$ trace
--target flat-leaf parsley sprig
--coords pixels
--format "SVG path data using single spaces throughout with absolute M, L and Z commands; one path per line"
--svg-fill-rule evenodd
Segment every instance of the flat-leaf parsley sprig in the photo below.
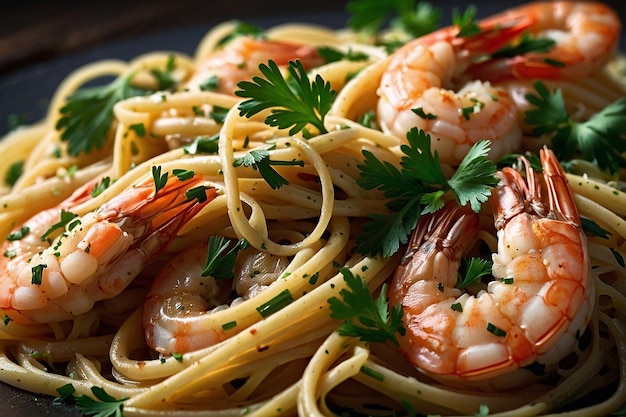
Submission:
M 361 172 L 357 182 L 365 190 L 377 189 L 382 191 L 385 197 L 390 199 L 387 206 L 392 213 L 386 214 L 375 213 L 370 215 L 370 221 L 363 225 L 363 232 L 356 239 L 358 253 L 375 255 L 380 254 L 384 257 L 392 256 L 408 239 L 422 214 L 436 211 L 445 204 L 444 194 L 451 191 L 461 206 L 468 204 L 475 212 L 479 212 L 481 205 L 490 197 L 491 189 L 499 182 L 496 176 L 497 166 L 487 158 L 491 142 L 484 140 L 474 144 L 450 179 L 446 178 L 440 165 L 437 151 L 432 154 L 430 146 L 430 136 L 421 129 L 413 128 L 407 133 L 408 144 L 400 146 L 404 154 L 400 163 L 400 169 L 388 162 L 378 160 L 371 152 L 363 150 L 364 160 L 358 167 Z
M 113 108 L 116 103 L 127 98 L 149 94 L 152 91 L 132 86 L 131 81 L 132 75 L 118 77 L 109 84 L 78 90 L 67 98 L 67 102 L 60 110 L 61 115 L 56 124 L 56 129 L 61 131 L 61 140 L 68 142 L 67 153 L 73 157 L 83 152 L 88 153 L 94 148 L 102 148 L 113 121 Z
M 443 13 L 442 9 L 428 2 L 417 0 L 353 0 L 347 3 L 346 8 L 350 15 L 348 25 L 355 30 L 375 34 L 389 21 L 389 26 L 400 30 L 413 38 L 425 35 L 441 27 L 441 20 Z
M 293 82 L 287 82 L 278 66 L 274 61 L 270 60 L 267 65 L 262 63 L 259 68 L 264 77 L 254 76 L 251 81 L 242 81 L 237 84 L 240 90 L 235 91 L 235 95 L 248 99 L 239 104 L 240 116 L 251 117 L 267 109 L 271 109 L 270 115 L 265 118 L 265 123 L 270 126 L 285 129 L 289 128 L 289 134 L 293 135 L 306 129 L 307 125 L 315 126 L 322 133 L 327 133 L 324 123 L 324 119 L 336 97 L 336 93 L 326 81 L 318 74 L 311 82 L 300 60 L 289 61 L 288 74 Z
M 575 157 L 579 152 L 583 159 L 597 164 L 601 170 L 614 174 L 619 171 L 620 166 L 626 166 L 626 160 L 621 156 L 626 150 L 626 98 L 622 98 L 612 103 L 586 121 L 582 122 L 574 122 L 566 110 L 561 90 L 556 88 L 552 93 L 541 81 L 537 81 L 533 84 L 537 94 L 530 93 L 526 95 L 527 100 L 533 105 L 525 114 L 525 122 L 534 126 L 533 135 L 551 135 L 551 143 L 557 157 L 560 161 L 567 161 Z
M 119 76 L 107 84 L 79 89 L 68 97 L 65 104 L 60 108 L 60 116 L 56 123 L 55 128 L 61 132 L 61 140 L 68 142 L 67 153 L 71 156 L 76 156 L 83 152 L 88 154 L 94 147 L 98 149 L 103 147 L 113 123 L 114 116 L 113 111 L 114 105 L 118 102 L 132 97 L 148 95 L 160 90 L 175 89 L 177 82 L 173 76 L 173 72 L 176 68 L 175 56 L 170 54 L 164 70 L 154 69 L 148 70 L 157 83 L 156 89 L 139 87 L 132 84 L 135 73 L 130 73 Z
M 359 276 L 353 274 L 348 268 L 343 268 L 341 272 L 348 287 L 340 290 L 341 299 L 334 297 L 328 299 L 332 318 L 345 321 L 338 330 L 340 334 L 353 337 L 357 337 L 363 342 L 380 342 L 391 341 L 394 345 L 398 346 L 397 334 L 404 335 L 406 330 L 403 326 L 401 306 L 396 306 L 389 311 L 386 295 L 387 284 L 383 284 L 379 297 L 375 301 L 366 285 L 366 281 Z

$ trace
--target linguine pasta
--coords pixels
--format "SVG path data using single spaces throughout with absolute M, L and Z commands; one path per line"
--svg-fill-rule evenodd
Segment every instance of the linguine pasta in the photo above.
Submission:
M 416 370 L 390 343 L 369 343 L 337 332 L 341 322 L 331 317 L 329 298 L 340 298 L 347 285 L 342 272 L 345 268 L 362 278 L 375 297 L 400 262 L 400 252 L 389 257 L 363 255 L 355 251 L 355 240 L 369 214 L 387 212 L 386 200 L 379 190 L 364 190 L 357 183 L 365 149 L 383 161 L 399 166 L 402 140 L 358 122 L 363 115 L 376 108 L 378 86 L 389 60 L 388 52 L 348 31 L 298 24 L 281 25 L 266 30 L 267 39 L 366 53 L 367 60 L 341 60 L 311 68 L 309 77 L 321 76 L 339 94 L 325 120 L 326 134 L 311 128 L 308 135 L 271 127 L 264 123 L 265 112 L 247 119 L 238 112 L 239 96 L 183 87 L 233 29 L 231 22 L 212 29 L 200 43 L 194 56 L 153 51 L 129 62 L 109 61 L 96 62 L 70 74 L 57 90 L 44 121 L 9 133 L 0 143 L 5 167 L 22 162 L 22 173 L 13 185 L 4 185 L 0 191 L 0 235 L 7 236 L 37 213 L 57 205 L 84 184 L 107 177 L 112 183 L 101 193 L 70 208 L 72 213 L 83 216 L 150 177 L 154 166 L 168 173 L 185 169 L 201 176 L 203 186 L 217 189 L 217 196 L 183 227 L 157 260 L 146 264 L 138 275 L 120 294 L 97 302 L 88 311 L 60 321 L 37 320 L 48 311 L 30 313 L 25 321 L 3 308 L 4 324 L 0 324 L 0 381 L 39 394 L 58 398 L 60 388 L 72 384 L 75 396 L 93 396 L 92 387 L 100 387 L 114 399 L 123 399 L 123 416 L 169 416 L 378 415 L 470 415 L 529 416 L 568 413 L 573 416 L 603 416 L 620 409 L 626 401 L 626 225 L 626 194 L 619 188 L 626 179 L 623 168 L 612 179 L 600 178 L 580 167 L 567 174 L 580 214 L 606 230 L 606 236 L 587 236 L 596 301 L 592 319 L 575 352 L 562 361 L 555 374 L 526 386 L 502 390 L 484 381 L 451 388 Z M 188 331 L 216 335 L 209 345 L 180 353 L 147 345 L 143 303 L 151 286 L 187 253 L 206 243 L 209 236 L 224 236 L 234 242 L 243 238 L 250 246 L 238 255 L 234 281 L 227 280 L 196 314 L 205 316 L 201 325 Z M 94 79 L 132 75 L 135 84 L 155 89 L 151 70 L 164 71 L 173 59 L 178 89 L 120 100 L 114 107 L 114 122 L 103 146 L 71 156 L 56 124 L 67 97 Z M 547 86 L 562 89 L 567 104 L 593 115 L 626 92 L 610 68 L 582 82 L 550 81 Z M 301 161 L 301 165 L 275 167 L 288 184 L 272 188 L 258 170 L 236 163 L 252 149 L 268 149 L 272 161 Z M 269 254 L 279 262 L 253 272 L 274 277 L 271 281 L 249 285 L 251 265 L 260 252 Z M 490 209 L 485 205 L 479 241 L 493 253 L 497 246 Z M 535 152 L 548 141 L 525 133 L 521 151 Z M 214 137 L 218 152 L 193 151 L 193 145 L 199 138 Z M 2 290 L 14 279 L 3 265 Z M 212 115 L 221 109 L 225 113 L 222 120 Z M 237 284 L 245 288 L 233 296 Z

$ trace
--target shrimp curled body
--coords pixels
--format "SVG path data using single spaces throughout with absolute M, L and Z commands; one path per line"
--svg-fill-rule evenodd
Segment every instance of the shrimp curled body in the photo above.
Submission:
M 212 54 L 202 59 L 194 76 L 188 82 L 185 88 L 193 91 L 207 89 L 226 94 L 234 94 L 238 82 L 251 79 L 256 75 L 261 75 L 259 65 L 267 62 L 271 59 L 280 67 L 284 67 L 291 61 L 300 60 L 305 68 L 309 69 L 322 65 L 324 61 L 313 47 L 273 40 L 258 39 L 250 36 L 238 36 L 220 49 L 215 50 Z M 208 88 L 206 83 L 212 80 L 214 85 Z
M 88 198 L 95 183 L 87 184 L 58 206 L 40 213 L 25 222 L 20 230 L 29 232 L 23 239 L 7 240 L 3 245 L 4 256 L 0 261 L 0 310 L 8 317 L 21 323 L 50 323 L 70 319 L 91 309 L 96 301 L 111 298 L 120 293 L 140 272 L 144 265 L 168 245 L 180 228 L 214 197 L 215 189 L 207 189 L 205 201 L 186 198 L 185 191 L 199 182 L 200 176 L 184 181 L 171 176 L 164 188 L 155 195 L 154 182 L 148 180 L 124 191 L 94 211 L 72 219 L 65 230 L 53 239 L 42 239 L 43 234 L 59 222 L 61 210 L 67 211 Z
M 512 385 L 524 383 L 532 372 L 520 369 L 537 362 L 549 370 L 573 350 L 578 336 L 583 333 L 589 320 L 594 297 L 589 275 L 590 267 L 580 220 L 563 172 L 552 152 L 544 149 L 541 153 L 544 174 L 535 173 L 526 161 L 526 178 L 517 170 L 506 168 L 500 172 L 501 181 L 492 197 L 492 203 L 498 240 L 498 252 L 493 255 L 492 280 L 474 295 L 457 288 L 457 271 L 461 257 L 474 243 L 479 221 L 478 214 L 453 202 L 446 205 L 441 213 L 425 216 L 420 221 L 403 262 L 394 275 L 389 292 L 391 305 L 402 305 L 407 331 L 401 342 L 401 350 L 416 367 L 436 378 L 456 384 L 475 384 L 479 381 L 498 379 Z M 542 190 L 547 191 L 547 198 L 542 195 Z M 500 389 L 507 385 L 496 384 Z
M 214 345 L 230 337 L 238 329 L 226 327 L 222 318 L 217 318 L 215 313 L 228 309 L 227 303 L 234 289 L 239 296 L 232 301 L 231 306 L 253 297 L 279 278 L 288 263 L 287 257 L 277 256 L 250 247 L 239 252 L 233 273 L 235 279 L 216 279 L 211 276 L 202 275 L 207 256 L 208 244 L 204 242 L 172 258 L 164 267 L 152 284 L 143 306 L 143 318 L 146 341 L 150 347 L 161 354 L 184 353 Z
M 481 34 L 469 37 L 458 37 L 458 28 L 449 27 L 411 41 L 395 52 L 381 79 L 377 109 L 379 124 L 384 132 L 403 138 L 410 129 L 416 126 L 431 135 L 433 148 L 438 151 L 441 162 L 457 166 L 477 140 L 492 139 L 491 156 L 495 158 L 510 152 L 518 147 L 521 139 L 521 132 L 516 119 L 516 105 L 506 91 L 479 80 L 468 80 L 463 73 L 474 57 L 497 50 L 525 29 L 528 23 L 521 19 L 513 25 L 502 26 L 495 22 L 486 24 Z
M 509 79 L 573 79 L 591 75 L 599 71 L 614 55 L 618 47 L 621 24 L 618 14 L 605 4 L 598 2 L 572 1 L 546 1 L 529 3 L 492 16 L 490 20 L 506 22 L 523 17 L 532 21 L 527 30 L 534 37 L 553 40 L 554 45 L 546 51 L 535 51 L 507 58 L 497 58 L 474 66 L 470 72 L 492 81 L 501 81 Z

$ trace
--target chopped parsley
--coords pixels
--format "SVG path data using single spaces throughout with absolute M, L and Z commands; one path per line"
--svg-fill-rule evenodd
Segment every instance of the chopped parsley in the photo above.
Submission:
M 284 185 L 288 185 L 290 183 L 276 171 L 272 166 L 304 166 L 303 160 L 283 161 L 271 160 L 269 150 L 267 149 L 254 149 L 245 154 L 244 157 L 236 158 L 233 164 L 236 167 L 240 166 L 251 167 L 255 170 L 258 170 L 261 175 L 272 189 L 277 189 Z
M 184 147 L 183 149 L 185 153 L 193 155 L 198 154 L 218 154 L 219 145 L 218 147 L 219 139 L 219 133 L 211 136 L 199 136 L 190 144 Z
M 96 399 L 90 397 L 85 395 L 75 396 L 74 399 L 77 409 L 81 412 L 86 415 L 98 417 L 122 417 L 123 403 L 128 399 L 125 398 L 118 400 L 106 393 L 104 389 L 100 387 L 94 386 L 91 390 Z
M 289 289 L 285 289 L 274 297 L 256 308 L 261 317 L 265 318 L 274 313 L 280 310 L 290 304 L 294 299 Z
M 7 236 L 7 240 L 10 241 L 15 241 L 23 239 L 30 231 L 30 227 L 26 226 L 22 226 L 17 230 L 12 232 Z
M 346 52 L 340 50 L 329 46 L 323 46 L 318 48 L 318 52 L 321 57 L 328 63 L 333 62 L 344 60 L 353 61 L 367 61 L 370 57 L 369 55 L 363 52 L 356 52 L 350 49 Z
M 508 58 L 527 54 L 533 52 L 547 52 L 554 47 L 556 43 L 554 40 L 547 38 L 537 38 L 526 32 L 524 32 L 520 38 L 519 41 L 514 44 L 508 45 L 502 48 L 491 55 L 492 58 Z
M 155 196 L 162 189 L 166 186 L 168 179 L 169 175 L 167 172 L 163 174 L 161 173 L 162 169 L 161 166 L 152 166 L 152 170 L 151 168 L 154 183 L 155 185 Z
M 23 168 L 24 162 L 23 160 L 12 163 L 7 169 L 4 177 L 4 181 L 6 185 L 11 186 L 15 185 L 15 184 L 21 176 L 23 172 Z
M 111 178 L 107 176 L 108 177 L 103 177 L 101 181 L 92 189 L 90 194 L 93 198 L 99 195 L 107 189 L 111 184 Z
M 241 36 L 248 36 L 254 38 L 265 38 L 265 33 L 263 29 L 251 23 L 239 20 L 235 20 L 234 23 L 234 28 L 232 32 L 225 37 L 219 41 L 218 45 L 221 47 L 230 42 L 234 39 Z
M 77 214 L 61 209 L 60 217 L 60 221 L 56 223 L 49 227 L 47 231 L 41 236 L 41 240 L 44 241 L 57 229 L 63 229 L 78 216 Z M 68 229 L 69 230 L 75 227 L 76 223 L 72 223 Z
M 491 274 L 493 262 L 483 259 L 473 257 L 469 259 L 463 259 L 461 267 L 459 270 L 459 277 L 456 288 L 463 289 L 480 281 L 482 277 Z
M 208 250 L 206 263 L 201 275 L 205 277 L 210 276 L 216 279 L 226 279 L 233 278 L 233 273 L 234 267 L 239 250 L 243 250 L 249 246 L 248 242 L 244 239 L 239 240 L 236 244 L 231 246 L 231 241 L 223 236 L 211 236 L 208 241 Z
M 82 89 L 75 92 L 67 98 L 67 102 L 60 108 L 61 117 L 57 120 L 56 129 L 61 132 L 61 140 L 68 142 L 67 152 L 71 156 L 76 156 L 82 153 L 89 153 L 94 147 L 98 149 L 103 147 L 113 122 L 113 107 L 117 102 L 131 97 L 147 95 L 152 91 L 132 86 L 131 81 L 132 75 L 118 77 L 109 84 Z
M 47 268 L 47 264 L 40 264 L 31 268 L 31 283 L 34 285 L 40 285 L 42 284 L 43 274 L 44 269 Z
M 457 8 L 453 9 L 452 17 L 453 25 L 457 26 L 459 30 L 457 37 L 468 37 L 477 35 L 481 33 L 481 29 L 477 23 L 476 18 L 477 9 L 474 5 L 470 5 L 462 12 Z
M 174 79 L 173 74 L 176 67 L 176 58 L 174 54 L 169 54 L 166 63 L 165 70 L 162 70 L 155 68 L 150 69 L 150 72 L 157 82 L 159 91 L 166 90 L 174 88 L 177 84 L 177 80 Z

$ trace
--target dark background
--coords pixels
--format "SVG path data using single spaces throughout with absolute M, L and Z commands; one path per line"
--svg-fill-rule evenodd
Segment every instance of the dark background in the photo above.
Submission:
M 323 23 L 332 27 L 344 27 L 348 19 L 346 5 L 349 0 L 212 0 L 70 0 L 62 1 L 40 0 L 4 0 L 0 14 L 0 137 L 8 130 L 7 118 L 16 116 L 31 124 L 44 116 L 48 101 L 59 83 L 73 70 L 94 60 L 112 58 L 129 60 L 150 50 L 172 50 L 192 55 L 200 40 L 210 27 L 221 21 L 236 18 L 267 27 L 276 24 L 293 20 Z M 514 5 L 526 3 L 522 0 L 475 0 L 480 18 Z M 473 1 L 461 0 L 429 0 L 433 4 L 444 9 L 444 24 L 450 24 L 451 11 L 455 7 L 464 10 Z M 620 13 L 622 20 L 626 22 L 626 2 L 622 0 L 605 0 Z M 622 50 L 626 50 L 624 31 L 622 31 Z
M 108 58 L 131 59 L 142 53 L 154 50 L 171 50 L 192 54 L 203 35 L 216 23 L 229 19 L 236 18 L 265 27 L 289 21 L 315 22 L 338 28 L 345 26 L 348 16 L 345 10 L 346 0 L 315 0 L 311 1 L 291 0 L 113 0 L 51 1 L 37 0 L 3 0 L 0 12 L 0 136 L 6 132 L 8 116 L 17 114 L 24 116 L 32 123 L 43 117 L 47 103 L 55 88 L 70 71 L 95 60 Z M 32 395 L 0 383 L 0 413 L 3 417 L 62 416 L 77 416 L 75 409 L 52 405 L 51 398 Z M 480 18 L 525 1 L 513 0 L 475 0 Z M 449 23 L 452 8 L 456 6 L 463 10 L 473 2 L 465 0 L 430 0 L 434 4 L 444 9 L 444 24 Z M 607 0 L 621 15 L 622 21 L 626 21 L 626 2 L 622 0 Z M 622 29 L 621 50 L 626 51 L 626 40 Z

